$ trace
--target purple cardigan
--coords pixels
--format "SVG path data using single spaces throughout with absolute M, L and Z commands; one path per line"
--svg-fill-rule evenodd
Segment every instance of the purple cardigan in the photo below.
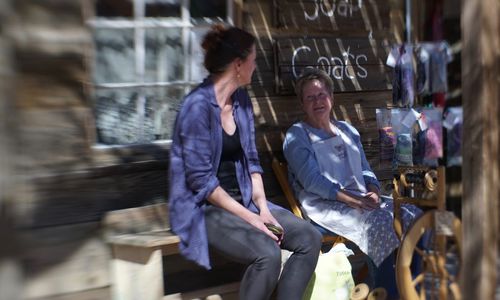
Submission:
M 219 184 L 216 175 L 220 160 L 222 148 L 222 129 L 220 117 L 221 110 L 216 101 L 213 83 L 209 77 L 205 81 L 186 96 L 176 120 L 170 157 L 169 181 L 169 204 L 170 220 L 172 229 L 180 238 L 180 252 L 187 258 L 196 262 L 207 269 L 211 268 L 208 250 L 208 245 L 205 224 L 204 213 L 207 203 L 207 198 Z M 239 130 L 241 143 L 244 154 L 242 162 L 236 163 L 236 175 L 240 184 L 243 205 L 252 211 L 259 212 L 252 200 L 252 190 L 251 173 L 263 173 L 259 160 L 255 144 L 255 134 L 252 103 L 245 89 L 241 88 L 232 94 L 233 106 L 233 114 Z M 269 208 L 276 207 L 271 202 Z

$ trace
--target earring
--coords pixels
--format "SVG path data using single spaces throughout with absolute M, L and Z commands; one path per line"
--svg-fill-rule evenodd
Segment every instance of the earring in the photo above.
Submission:
M 237 76 L 238 80 L 240 77 L 240 73 L 238 71 Z

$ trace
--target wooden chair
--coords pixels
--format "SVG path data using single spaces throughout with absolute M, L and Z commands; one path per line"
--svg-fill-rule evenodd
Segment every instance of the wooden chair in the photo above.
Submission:
M 299 218 L 306 219 L 300 207 L 300 204 L 298 200 L 294 195 L 289 185 L 288 180 L 288 171 L 287 164 L 278 160 L 277 158 L 273 158 L 272 167 L 281 188 L 290 207 L 292 212 Z M 346 242 L 346 239 L 344 237 L 337 235 L 323 235 L 322 243 L 330 243 L 334 245 L 338 243 Z
M 292 212 L 299 218 L 306 219 L 300 207 L 300 202 L 296 198 L 288 182 L 288 168 L 286 163 L 274 158 L 272 164 L 272 168 Z M 349 259 L 353 267 L 358 264 L 359 270 L 355 274 L 354 279 L 357 284 L 362 281 L 374 270 L 371 270 L 365 254 L 364 255 L 359 249 L 354 256 L 350 256 Z M 324 234 L 322 240 L 323 244 L 331 245 L 333 246 L 338 243 L 350 243 L 350 241 L 343 236 L 332 234 Z

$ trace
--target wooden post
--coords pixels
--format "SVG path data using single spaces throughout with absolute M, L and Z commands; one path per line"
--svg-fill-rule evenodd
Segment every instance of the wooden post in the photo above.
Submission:
M 17 300 L 21 299 L 22 291 L 24 282 L 21 263 L 18 256 L 19 250 L 17 239 L 14 229 L 15 220 L 13 210 L 15 190 L 14 169 L 13 162 L 15 150 L 14 148 L 16 135 L 14 123 L 13 108 L 15 68 L 13 64 L 13 48 L 6 29 L 11 19 L 13 1 L 2 1 L 0 4 L 0 28 L 4 29 L 0 31 L 0 239 L 2 243 L 0 250 L 0 299 L 10 299 Z
M 12 185 L 13 181 L 12 166 L 12 160 L 15 133 L 13 123 L 14 119 L 12 115 L 13 114 L 14 80 L 14 67 L 12 63 L 13 59 L 13 48 L 10 40 L 5 32 L 0 32 L 0 210 L 5 208 L 7 204 L 5 199 L 10 199 L 14 193 Z M 8 0 L 6 3 L 0 4 L 0 27 L 6 28 L 9 19 L 8 14 L 12 11 Z
M 113 281 L 112 290 L 113 300 L 158 300 L 162 299 L 164 295 L 163 282 L 162 253 L 161 249 L 147 248 L 126 246 L 114 245 L 113 247 L 114 257 L 112 261 L 112 271 Z
M 463 49 L 462 54 L 462 79 L 464 116 L 463 139 L 463 203 L 462 207 L 464 251 L 461 283 L 463 299 L 495 299 L 495 291 L 497 280 L 498 241 L 499 242 L 498 225 L 500 193 L 499 161 L 500 109 L 500 51 L 500 2 L 496 0 L 468 0 L 462 2 L 461 24 Z

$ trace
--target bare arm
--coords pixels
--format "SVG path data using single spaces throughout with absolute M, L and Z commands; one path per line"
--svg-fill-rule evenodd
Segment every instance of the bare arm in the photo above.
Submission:
M 261 218 L 264 223 L 270 223 L 278 226 L 282 228 L 282 227 L 270 212 L 268 207 L 267 200 L 265 194 L 263 182 L 262 177 L 260 173 L 252 173 L 252 199 L 255 204 L 259 209 Z
M 237 216 L 244 220 L 253 226 L 257 228 L 265 233 L 273 239 L 277 241 L 277 237 L 264 225 L 265 221 L 258 215 L 249 210 L 242 205 L 231 197 L 224 189 L 219 186 L 209 195 L 208 200 L 212 204 L 216 206 L 220 207 Z M 267 207 L 267 203 L 265 206 Z

